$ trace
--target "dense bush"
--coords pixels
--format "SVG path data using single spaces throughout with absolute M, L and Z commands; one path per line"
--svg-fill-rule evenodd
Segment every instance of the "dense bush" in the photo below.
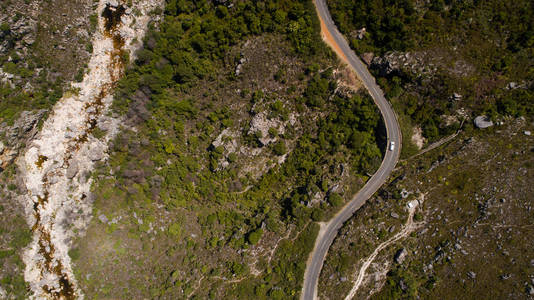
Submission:
M 317 32 L 317 19 L 308 13 L 313 9 L 310 1 L 274 1 L 240 2 L 231 8 L 220 5 L 215 7 L 211 1 L 182 1 L 172 0 L 167 3 L 164 21 L 159 31 L 151 30 L 146 41 L 146 47 L 137 54 L 136 67 L 130 70 L 125 79 L 121 81 L 121 91 L 115 104 L 117 108 L 124 110 L 128 100 L 128 95 L 139 88 L 146 87 L 158 100 L 151 104 L 155 107 L 161 106 L 169 95 L 165 92 L 167 88 L 186 89 L 199 79 L 208 78 L 214 74 L 214 69 L 223 59 L 229 48 L 239 42 L 246 36 L 269 32 L 281 33 L 287 36 L 296 52 L 302 55 L 309 56 L 316 54 L 322 45 Z

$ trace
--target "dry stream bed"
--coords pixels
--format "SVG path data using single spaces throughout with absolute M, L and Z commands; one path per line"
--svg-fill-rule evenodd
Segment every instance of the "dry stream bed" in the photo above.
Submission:
M 108 142 L 118 131 L 119 120 L 109 116 L 108 112 L 113 99 L 113 88 L 124 73 L 125 53 L 133 53 L 139 46 L 150 20 L 148 13 L 161 5 L 161 1 L 150 0 L 138 1 L 133 5 L 138 13 L 134 16 L 132 8 L 114 0 L 101 0 L 98 5 L 99 27 L 93 41 L 93 53 L 89 62 L 89 70 L 81 83 L 73 83 L 71 92 L 64 95 L 54 107 L 49 117 L 44 123 L 41 131 L 27 147 L 25 152 L 17 161 L 27 191 L 20 199 L 24 206 L 28 220 L 33 232 L 33 240 L 24 252 L 23 259 L 26 266 L 24 277 L 29 283 L 34 298 L 57 299 L 68 299 L 83 298 L 83 294 L 79 289 L 71 267 L 71 262 L 68 253 L 73 238 L 84 231 L 92 216 L 92 198 L 90 194 L 91 179 L 89 175 L 95 162 L 105 160 Z M 98 140 L 91 132 L 97 127 L 105 129 L 106 134 Z

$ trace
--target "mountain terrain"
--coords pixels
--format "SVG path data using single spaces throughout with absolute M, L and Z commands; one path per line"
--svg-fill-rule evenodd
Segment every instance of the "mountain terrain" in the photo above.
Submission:
M 371 94 L 338 49 L 331 49 L 313 1 L 163 0 L 5 0 L 0 6 L 0 299 L 302 299 L 304 276 L 322 227 L 344 209 L 380 167 L 391 146 L 385 123 Z M 532 216 L 534 73 L 534 8 L 531 1 L 326 0 L 334 25 L 372 74 L 393 109 L 402 131 L 400 160 L 382 187 L 342 225 L 327 253 L 316 288 L 319 299 L 404 298 L 456 299 L 460 298 L 529 299 L 534 296 L 534 254 L 531 249 Z

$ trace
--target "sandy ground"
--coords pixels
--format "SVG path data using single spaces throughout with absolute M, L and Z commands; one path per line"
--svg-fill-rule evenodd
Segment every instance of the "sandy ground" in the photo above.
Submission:
M 425 142 L 425 139 L 422 134 L 422 129 L 419 127 L 414 127 L 411 139 L 412 141 L 417 147 L 420 151 L 423 147 Z
M 329 45 L 343 62 L 348 63 L 348 61 L 345 55 L 334 40 L 332 36 L 329 31 L 328 31 L 324 22 L 321 18 L 319 18 L 321 27 L 321 35 L 325 43 Z

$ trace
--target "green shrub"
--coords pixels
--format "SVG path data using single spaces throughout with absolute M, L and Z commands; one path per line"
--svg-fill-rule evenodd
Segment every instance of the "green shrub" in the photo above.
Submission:
M 260 228 L 250 232 L 247 236 L 247 241 L 252 245 L 254 245 L 258 243 L 261 238 L 263 234 L 263 230 Z
M 180 223 L 174 223 L 170 225 L 168 229 L 169 234 L 173 237 L 176 238 L 180 237 L 182 232 L 182 228 Z
M 77 248 L 73 248 L 68 251 L 68 253 L 71 259 L 74 261 L 78 260 L 80 257 L 80 250 Z
M 342 197 L 337 193 L 330 193 L 330 194 L 328 198 L 328 202 L 334 207 L 338 207 L 342 205 L 344 201 Z
M 228 156 L 228 162 L 233 163 L 237 161 L 237 154 L 235 153 L 230 153 Z
M 286 153 L 287 151 L 284 141 L 278 141 L 278 142 L 274 144 L 273 149 L 274 154 L 278 156 L 280 156 Z

